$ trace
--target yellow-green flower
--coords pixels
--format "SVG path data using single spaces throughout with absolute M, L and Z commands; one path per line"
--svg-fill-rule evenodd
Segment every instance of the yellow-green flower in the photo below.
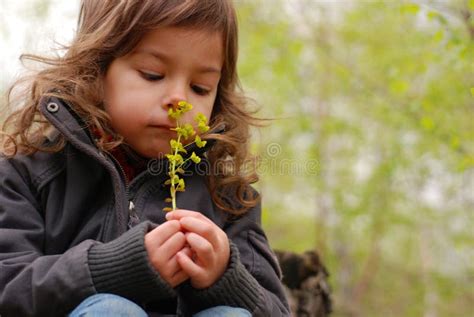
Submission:
M 196 135 L 194 143 L 195 142 L 197 146 L 197 147 L 201 148 L 205 146 L 207 142 L 208 141 L 202 141 L 199 135 Z
M 170 178 L 164 182 L 166 185 L 170 185 L 170 191 L 171 197 L 164 201 L 172 203 L 172 208 L 167 207 L 163 209 L 165 211 L 176 210 L 176 192 L 183 191 L 185 190 L 185 182 L 183 178 L 180 178 L 178 174 L 185 174 L 183 167 L 185 163 L 189 160 L 197 164 L 201 162 L 201 158 L 194 152 L 185 160 L 180 153 L 188 154 L 181 141 L 183 139 L 185 140 L 195 135 L 196 135 L 194 141 L 197 147 L 201 148 L 206 145 L 206 141 L 201 140 L 200 136 L 195 134 L 196 132 L 191 124 L 187 123 L 182 126 L 179 121 L 183 114 L 191 110 L 194 107 L 189 103 L 185 101 L 180 101 L 176 108 L 170 108 L 168 111 L 168 116 L 176 121 L 176 127 L 170 130 L 176 131 L 178 138 L 170 140 L 171 153 L 165 155 L 169 162 L 169 170 L 168 174 Z M 200 133 L 208 132 L 209 128 L 206 116 L 199 112 L 194 119 L 197 124 L 197 128 Z
M 198 164 L 201 160 L 202 159 L 198 156 L 197 156 L 195 152 L 192 152 L 192 154 L 190 158 L 194 163 Z

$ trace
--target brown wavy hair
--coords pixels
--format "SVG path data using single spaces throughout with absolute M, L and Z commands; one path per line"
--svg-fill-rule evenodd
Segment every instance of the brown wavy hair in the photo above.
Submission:
M 2 151 L 5 155 L 12 156 L 18 153 L 29 155 L 39 151 L 56 152 L 61 150 L 67 142 L 61 134 L 55 145 L 45 145 L 45 134 L 54 127 L 46 120 L 39 110 L 40 100 L 46 96 L 55 96 L 67 102 L 89 127 L 93 127 L 102 132 L 114 133 L 110 130 L 109 117 L 103 106 L 103 95 L 102 78 L 111 62 L 115 59 L 131 52 L 146 33 L 159 27 L 170 26 L 195 28 L 222 32 L 224 44 L 224 63 L 213 110 L 210 120 L 211 128 L 225 124 L 225 132 L 221 134 L 210 134 L 204 137 L 218 140 L 207 154 L 211 172 L 207 175 L 207 183 L 214 201 L 218 207 L 234 214 L 241 214 L 258 203 L 260 197 L 249 185 L 259 180 L 254 167 L 249 169 L 249 154 L 248 149 L 249 131 L 250 125 L 259 126 L 261 121 L 254 116 L 255 112 L 247 110 L 247 102 L 240 85 L 236 68 L 238 52 L 238 30 L 235 10 L 230 0 L 124 0 L 82 0 L 77 32 L 71 44 L 63 47 L 65 55 L 56 57 L 45 57 L 26 54 L 21 56 L 22 61 L 27 60 L 43 63 L 46 67 L 12 85 L 7 94 L 7 105 L 13 109 L 14 99 L 12 91 L 20 87 L 28 93 L 19 94 L 21 106 L 12 112 L 3 124 L 1 137 Z M 107 140 L 105 135 L 98 143 L 99 148 L 108 151 L 124 143 L 123 138 L 116 136 L 113 141 Z M 229 202 L 228 196 L 236 197 L 238 203 L 232 198 Z

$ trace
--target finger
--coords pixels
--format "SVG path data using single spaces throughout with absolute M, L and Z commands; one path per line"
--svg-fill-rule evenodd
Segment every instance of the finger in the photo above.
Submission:
M 179 271 L 176 272 L 173 276 L 170 281 L 170 284 L 173 288 L 182 283 L 188 279 L 189 279 L 189 275 L 180 267 L 179 266 Z
M 177 252 L 184 248 L 187 240 L 186 239 L 185 235 L 180 231 L 178 231 L 167 240 L 159 247 L 159 251 L 160 257 L 161 257 L 167 260 L 171 259 L 175 256 Z
M 182 209 L 177 209 L 166 214 L 166 219 L 169 220 L 179 220 L 184 217 L 192 217 L 204 220 L 212 223 L 212 221 L 201 213 L 200 212 Z
M 175 275 L 177 275 L 182 269 L 178 262 L 177 258 L 177 254 L 175 254 L 169 259 L 164 260 L 162 255 L 159 257 L 159 261 L 162 261 L 160 266 L 159 267 L 159 272 L 162 278 L 170 284 L 174 284 L 175 279 Z
M 181 252 L 182 252 L 190 258 L 194 260 L 193 258 L 195 255 L 194 253 L 189 246 L 187 246 L 180 251 Z
M 176 258 L 176 253 L 182 249 L 186 243 L 186 239 L 182 232 L 178 232 L 174 235 L 159 248 L 155 248 L 148 255 L 150 262 L 154 268 L 158 271 L 165 281 L 171 283 L 171 277 L 177 273 L 181 269 Z
M 151 243 L 156 246 L 160 246 L 166 241 L 173 235 L 177 232 L 181 231 L 181 226 L 178 220 L 171 220 L 173 221 L 168 221 L 162 224 L 148 233 L 146 234 L 145 239 L 149 239 Z
M 191 248 L 195 253 L 197 257 L 197 264 L 202 264 L 203 266 L 207 266 L 213 263 L 214 253 L 214 249 L 212 245 L 209 241 L 195 233 L 186 233 L 186 239 L 189 244 Z
M 184 217 L 180 219 L 181 228 L 186 231 L 195 233 L 201 236 L 209 241 L 214 247 L 218 247 L 218 240 L 220 228 L 215 225 L 214 223 L 210 223 L 201 219 L 190 217 Z
M 182 209 L 177 209 L 169 212 L 167 212 L 165 216 L 167 220 L 178 220 L 182 217 L 187 216 L 198 216 L 199 212 L 190 210 Z
M 178 252 L 177 256 L 177 260 L 179 264 L 182 269 L 191 279 L 195 279 L 200 277 L 205 272 L 204 269 L 195 263 L 194 263 L 192 259 L 182 252 Z

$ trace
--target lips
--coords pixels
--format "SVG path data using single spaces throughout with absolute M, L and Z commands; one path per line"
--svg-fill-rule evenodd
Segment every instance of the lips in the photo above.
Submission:
M 174 128 L 174 127 L 166 125 L 151 125 L 152 128 L 157 129 L 165 133 L 174 133 L 176 132 L 169 129 L 173 128 Z
M 158 128 L 169 129 L 174 128 L 174 126 L 165 124 L 150 124 L 151 127 Z
M 164 129 L 165 129 L 169 130 L 173 128 L 174 127 L 163 125 L 157 125 L 153 127 Z

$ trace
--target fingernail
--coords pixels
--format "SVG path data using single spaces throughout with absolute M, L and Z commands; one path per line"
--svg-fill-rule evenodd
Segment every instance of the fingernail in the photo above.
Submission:
M 172 212 L 168 212 L 167 214 L 166 212 L 165 218 L 168 220 L 172 219 Z

